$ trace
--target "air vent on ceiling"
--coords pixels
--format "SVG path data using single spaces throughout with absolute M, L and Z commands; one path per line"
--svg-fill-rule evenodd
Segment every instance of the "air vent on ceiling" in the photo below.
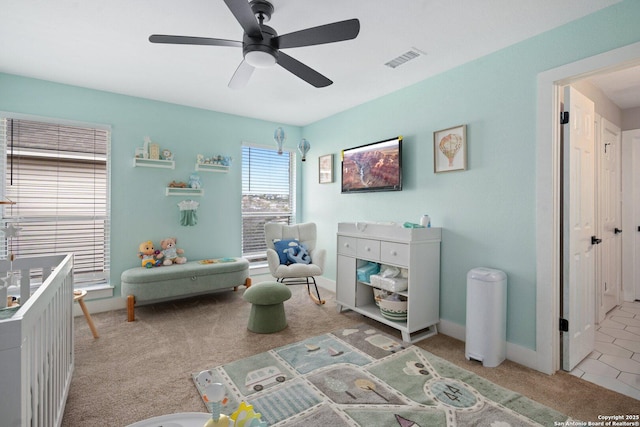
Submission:
M 412 49 L 384 64 L 387 66 L 394 69 L 403 64 L 420 56 L 422 54 L 416 49 Z

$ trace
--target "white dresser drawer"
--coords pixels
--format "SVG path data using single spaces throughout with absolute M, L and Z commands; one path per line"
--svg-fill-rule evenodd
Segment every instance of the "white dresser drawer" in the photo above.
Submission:
M 380 258 L 382 263 L 387 263 L 400 266 L 408 266 L 409 262 L 409 245 L 407 244 L 389 242 L 381 241 L 381 254 Z
M 356 257 L 357 238 L 353 237 L 342 236 L 338 236 L 338 243 L 337 250 L 339 254 L 347 255 Z
M 366 259 L 373 261 L 378 261 L 380 258 L 380 241 L 378 240 L 363 239 L 357 238 L 357 251 L 356 253 L 358 258 Z

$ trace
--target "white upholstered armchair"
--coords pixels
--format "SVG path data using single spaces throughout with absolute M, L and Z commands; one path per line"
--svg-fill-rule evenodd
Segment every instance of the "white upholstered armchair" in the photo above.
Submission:
M 265 235 L 267 250 L 267 259 L 270 272 L 277 281 L 286 284 L 306 284 L 309 295 L 317 304 L 325 304 L 324 300 L 320 298 L 317 284 L 314 276 L 322 275 L 326 256 L 326 250 L 316 248 L 317 235 L 315 223 L 304 223 L 292 225 L 273 223 L 265 223 Z M 290 263 L 282 252 L 276 251 L 276 244 L 293 240 L 303 244 L 310 255 L 310 263 L 298 262 Z M 315 295 L 311 294 L 310 283 L 315 286 Z

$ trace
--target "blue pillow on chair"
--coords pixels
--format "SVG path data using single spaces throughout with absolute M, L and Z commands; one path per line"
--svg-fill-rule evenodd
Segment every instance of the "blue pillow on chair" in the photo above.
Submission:
M 292 246 L 285 250 L 288 259 L 291 264 L 297 263 L 302 264 L 310 264 L 311 260 L 310 256 L 306 247 L 302 242 L 297 246 Z
M 280 264 L 286 265 L 291 263 L 288 257 L 288 253 L 284 250 L 301 245 L 299 241 L 295 239 L 283 239 L 281 240 L 274 240 L 274 248 L 278 255 L 279 256 Z

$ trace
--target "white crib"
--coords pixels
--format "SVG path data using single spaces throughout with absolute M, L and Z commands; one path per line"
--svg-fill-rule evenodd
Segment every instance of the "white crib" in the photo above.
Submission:
M 73 316 L 73 254 L 65 256 L 55 256 L 19 259 L 12 262 L 0 261 L 0 277 L 5 277 L 8 270 L 19 271 L 21 278 L 21 306 L 11 317 L 0 321 L 0 426 L 40 426 L 45 427 L 61 425 L 74 367 Z M 29 297 L 29 272 L 33 269 L 42 269 L 43 284 Z

